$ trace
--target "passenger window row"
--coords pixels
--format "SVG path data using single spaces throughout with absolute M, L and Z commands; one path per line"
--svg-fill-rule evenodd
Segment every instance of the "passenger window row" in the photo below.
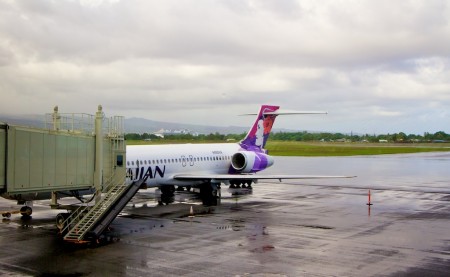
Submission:
M 217 156 L 213 157 L 193 157 L 179 158 L 165 159 L 149 160 L 145 160 L 127 161 L 127 165 L 129 166 L 140 165 L 150 165 L 154 164 L 155 165 L 171 163 L 182 163 L 195 162 L 216 161 L 220 161 L 231 160 L 231 156 Z

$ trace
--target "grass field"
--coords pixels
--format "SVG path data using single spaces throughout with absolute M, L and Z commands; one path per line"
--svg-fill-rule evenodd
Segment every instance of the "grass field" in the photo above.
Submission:
M 366 155 L 396 154 L 425 152 L 446 151 L 450 151 L 450 144 L 400 144 L 360 143 L 325 143 L 276 141 L 269 141 L 266 147 L 271 155 L 278 156 L 343 156 Z
M 396 154 L 411 153 L 445 151 L 450 151 L 450 143 L 437 143 L 415 144 L 381 143 L 345 143 L 309 142 L 277 141 L 271 141 L 269 140 L 266 147 L 270 154 L 276 156 L 343 156 L 366 155 Z M 217 143 L 217 141 L 184 141 L 174 140 L 176 141 L 167 140 L 154 142 L 150 141 L 135 141 L 127 140 L 127 145 L 152 145 L 178 143 Z

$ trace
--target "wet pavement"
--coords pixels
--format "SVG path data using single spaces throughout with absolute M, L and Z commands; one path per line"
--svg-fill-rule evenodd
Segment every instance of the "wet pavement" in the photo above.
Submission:
M 257 276 L 450 276 L 450 154 L 433 153 L 429 154 L 398 155 L 371 157 L 327 158 L 276 158 L 276 165 L 268 173 L 301 174 L 338 174 L 359 175 L 354 179 L 307 180 L 283 182 L 261 182 L 253 186 L 254 190 L 222 188 L 220 202 L 215 206 L 205 206 L 195 193 L 177 192 L 173 199 L 161 199 L 169 204 L 160 203 L 160 191 L 152 189 L 140 191 L 119 217 L 112 224 L 112 233 L 119 240 L 100 246 L 75 246 L 62 243 L 56 234 L 54 219 L 58 211 L 48 209 L 45 202 L 34 203 L 32 219 L 15 215 L 0 222 L 0 274 L 7 276 Z M 15 208 L 14 202 L 1 199 L 0 210 Z M 369 188 L 372 193 L 372 206 L 367 206 Z

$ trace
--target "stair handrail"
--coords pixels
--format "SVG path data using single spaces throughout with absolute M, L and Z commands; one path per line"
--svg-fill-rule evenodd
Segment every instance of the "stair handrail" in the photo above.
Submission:
M 90 227 L 94 224 L 96 220 L 92 220 L 92 219 L 88 217 L 93 214 L 100 208 L 104 205 L 108 204 L 108 205 L 116 200 L 123 192 L 126 188 L 126 186 L 122 186 L 122 190 L 118 193 L 113 196 L 115 197 L 108 198 L 108 196 L 113 194 L 110 194 L 106 193 L 107 197 L 106 197 L 101 201 L 97 203 L 87 212 L 85 216 L 80 219 L 74 226 L 73 228 L 77 228 L 77 226 L 81 225 L 83 221 L 84 218 L 88 218 L 86 223 L 89 223 L 88 228 L 82 228 L 86 226 L 83 226 L 80 231 L 82 232 L 78 234 L 79 238 L 79 242 L 81 240 L 88 231 Z M 70 233 L 70 231 L 66 234 L 66 235 Z M 105 212 L 103 210 L 102 214 Z M 103 201 L 108 200 L 105 202 Z M 88 222 L 91 221 L 93 222 Z
M 85 211 L 98 205 L 98 203 L 94 204 L 96 205 L 83 205 L 78 208 L 70 214 L 70 215 L 63 223 L 63 227 L 60 231 L 62 234 L 69 229 L 73 225 L 77 223 L 82 217 L 82 216 Z M 105 184 L 105 186 L 108 190 L 106 193 L 106 195 L 114 189 L 113 183 L 117 186 L 117 182 L 113 182 L 115 181 L 115 177 L 119 177 L 124 178 L 126 174 L 116 174 L 116 171 L 109 179 Z M 126 179 L 125 181 L 120 185 L 124 185 L 126 183 Z
M 118 192 L 114 193 L 112 197 L 104 202 L 110 202 L 103 205 L 109 208 L 104 210 L 101 206 L 100 210 L 95 212 L 93 216 L 85 216 L 88 218 L 86 223 L 81 224 L 81 223 L 74 227 L 74 230 L 78 231 L 80 234 L 76 233 L 71 235 L 71 240 L 77 239 L 79 242 L 83 241 L 85 235 L 91 232 L 94 236 L 94 238 L 101 234 L 101 233 L 107 226 L 103 220 L 99 221 L 100 218 L 106 217 L 107 222 L 108 226 L 120 212 L 139 189 L 142 184 L 144 180 L 142 178 L 139 182 L 135 182 L 128 186 L 123 186 Z M 113 206 L 109 204 L 113 204 L 115 208 L 115 206 L 116 203 L 121 203 L 121 209 L 111 209 Z M 128 196 L 126 202 L 121 202 L 124 196 Z M 133 189 L 132 195 L 128 195 L 129 189 Z M 108 216 L 110 212 L 114 213 L 113 217 Z M 97 223 L 102 223 L 98 226 Z
M 80 219 L 81 219 L 82 215 L 86 209 L 87 209 L 91 206 L 88 206 L 82 205 L 72 212 L 71 213 L 64 221 L 62 224 L 63 227 L 64 228 L 60 229 L 60 233 L 63 234 L 68 230 L 72 224 Z
M 114 188 L 119 185 L 124 185 L 127 183 L 126 176 L 126 171 L 120 174 L 117 174 L 117 170 L 114 175 L 113 173 L 113 176 L 111 176 L 110 180 L 107 181 L 104 186 L 106 189 L 106 194 L 107 194 Z M 120 180 L 125 180 L 121 182 L 117 182 Z M 116 179 L 114 178 L 117 177 Z M 116 180 L 117 179 L 119 180 Z

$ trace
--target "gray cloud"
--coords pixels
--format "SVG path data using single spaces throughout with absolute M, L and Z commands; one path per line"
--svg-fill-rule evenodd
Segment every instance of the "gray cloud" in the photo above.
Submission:
M 58 103 L 63 111 L 93 113 L 100 102 L 107 113 L 189 123 L 228 125 L 244 125 L 243 119 L 232 115 L 255 110 L 263 103 L 278 104 L 287 109 L 329 110 L 328 117 L 315 117 L 280 119 L 279 126 L 287 128 L 363 132 L 420 132 L 444 130 L 448 132 L 450 93 L 450 8 L 446 1 L 319 1 L 256 1 L 252 0 L 218 1 L 82 1 L 68 0 L 64 1 L 4 1 L 0 3 L 0 113 L 6 114 L 51 112 L 53 106 Z

